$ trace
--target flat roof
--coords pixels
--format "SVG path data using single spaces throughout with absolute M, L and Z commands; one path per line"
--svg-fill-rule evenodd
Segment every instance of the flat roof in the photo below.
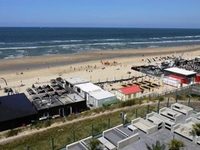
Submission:
M 165 107 L 159 110 L 159 114 L 163 115 L 171 119 L 175 119 L 180 116 L 183 116 L 183 114 L 169 108 Z
M 20 118 L 36 114 L 37 113 L 34 107 L 30 101 L 29 100 L 24 93 L 20 93 L 22 94 L 18 94 L 6 96 L 0 97 L 0 122 L 7 121 L 18 118 Z
M 148 114 L 147 115 L 147 119 L 151 118 L 149 119 L 151 119 L 155 121 L 154 123 L 157 121 L 158 121 L 157 124 L 159 121 L 160 120 L 161 121 L 162 121 L 171 125 L 175 125 L 175 122 L 174 122 L 168 118 L 161 115 L 157 113 L 153 112 Z M 157 118 L 158 120 L 155 120 L 153 119 Z
M 143 131 L 148 134 L 148 133 L 152 133 L 156 131 L 157 130 L 157 126 L 153 123 L 140 117 L 139 118 L 132 120 L 132 125 Z
M 163 144 L 170 143 L 171 140 L 174 139 L 174 132 L 173 134 L 170 130 L 163 128 L 152 134 L 148 135 L 139 131 L 139 133 L 140 139 L 136 142 L 131 143 L 127 144 L 127 146 L 123 149 L 121 150 L 147 150 L 146 145 L 146 144 L 149 145 L 156 144 L 156 141 L 160 141 L 162 145 Z M 192 150 L 199 150 L 200 146 L 200 145 L 196 144 L 195 143 L 190 141 L 183 137 L 178 135 L 175 136 L 176 139 L 184 142 L 185 149 Z
M 166 71 L 174 73 L 179 74 L 186 76 L 198 74 L 196 72 L 183 69 L 175 67 L 171 67 L 173 68 L 168 68 L 164 70 Z
M 77 102 L 83 101 L 86 100 L 77 94 L 75 93 L 69 93 L 71 94 L 67 94 L 63 96 L 58 97 L 59 101 L 60 101 L 64 104 L 76 103 Z
M 116 128 L 123 132 L 129 136 L 131 136 L 135 134 L 134 131 L 131 131 L 128 126 L 120 125 L 122 126 L 119 126 Z M 129 126 L 131 126 L 130 124 Z
M 106 147 L 110 150 L 115 149 L 117 147 L 114 145 L 109 141 L 103 137 L 98 138 L 98 140 Z
M 112 97 L 115 97 L 115 95 L 107 91 L 100 89 L 102 90 L 97 90 L 89 93 L 89 95 L 98 100 L 104 99 Z
M 87 150 L 87 149 L 84 145 L 79 142 L 75 142 L 77 143 L 73 143 L 69 145 L 65 148 L 67 148 L 67 150 Z
M 163 123 L 163 120 L 159 118 L 154 115 L 149 117 L 146 119 L 153 121 L 154 124 L 159 125 L 161 123 Z
M 187 113 L 194 110 L 193 109 L 193 108 L 187 106 L 179 103 L 175 103 L 171 105 L 171 109 L 172 109 L 176 111 L 178 110 L 178 111 L 182 113 L 183 111 L 183 113 Z
M 68 96 L 75 104 L 75 102 L 84 101 L 85 99 L 80 96 L 79 95 L 75 93 L 70 93 L 72 94 L 67 94 L 67 98 Z
M 100 87 L 94 84 L 89 82 L 90 83 L 86 83 L 75 85 L 75 86 L 79 88 L 83 91 L 87 93 L 98 90 L 102 89 Z
M 73 85 L 85 83 L 88 83 L 90 81 L 82 78 L 76 77 L 71 77 L 69 78 L 64 79 L 69 83 Z
M 127 136 L 126 136 L 120 132 L 114 129 L 110 129 L 112 130 L 104 131 L 104 137 L 110 141 L 110 142 L 116 146 L 118 145 L 118 142 L 123 140 L 127 138 Z
M 119 89 L 120 92 L 127 95 L 129 94 L 133 94 L 138 93 L 142 91 L 138 85 L 131 85 L 133 86 L 126 87 Z
M 33 101 L 33 103 L 37 110 L 41 110 L 55 107 L 63 105 L 63 103 L 59 100 L 55 98 L 51 97 L 53 98 L 47 99 L 42 99 Z

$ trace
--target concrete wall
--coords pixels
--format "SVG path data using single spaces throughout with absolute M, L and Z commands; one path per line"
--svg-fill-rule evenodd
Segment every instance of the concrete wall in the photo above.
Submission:
M 143 131 L 148 134 L 150 134 L 155 132 L 159 129 L 157 129 L 157 125 L 156 125 L 152 123 L 147 120 L 145 120 L 142 118 L 138 118 L 134 120 L 132 120 L 132 124 L 138 128 L 139 129 Z M 137 122 L 141 124 L 140 126 L 136 126 L 135 123 L 137 123 Z M 142 124 L 144 124 L 144 127 L 142 127 Z M 149 127 L 146 127 L 147 126 Z
M 173 118 L 175 123 L 178 121 L 179 121 L 184 118 L 184 115 L 181 113 L 171 109 L 171 110 L 176 112 L 180 114 L 181 115 L 174 116 L 176 117 L 169 116 L 170 120 L 171 119 Z M 159 112 L 160 115 L 163 115 L 163 111 L 164 112 L 169 109 L 165 107 L 159 110 Z M 164 116 L 167 117 L 167 116 L 168 115 Z
M 138 133 L 135 134 L 119 142 L 118 141 L 118 145 L 117 148 L 120 149 L 124 148 L 125 146 L 129 145 L 138 140 L 140 139 L 138 138 L 140 138 Z

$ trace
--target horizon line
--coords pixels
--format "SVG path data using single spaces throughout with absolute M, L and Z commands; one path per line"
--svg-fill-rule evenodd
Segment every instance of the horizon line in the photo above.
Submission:
M 192 28 L 180 27 L 109 27 L 111 26 L 105 27 L 107 26 L 103 27 L 98 26 L 96 27 L 87 26 L 89 27 L 83 27 L 79 26 L 81 27 L 66 26 L 0 26 L 0 28 L 114 28 L 121 29 L 119 28 L 124 29 L 200 29 L 200 27 L 198 28 L 194 28 L 190 27 Z

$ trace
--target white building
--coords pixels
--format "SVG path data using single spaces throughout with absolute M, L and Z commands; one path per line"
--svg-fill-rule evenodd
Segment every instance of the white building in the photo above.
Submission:
M 182 119 L 183 119 L 184 115 L 183 114 L 169 108 L 165 107 L 159 110 L 159 114 L 167 118 L 168 118 L 176 123 Z
M 155 124 L 156 125 L 157 125 L 158 130 L 162 128 L 163 126 L 164 128 L 164 121 L 157 115 L 160 115 L 154 112 L 147 114 L 146 117 L 147 120 Z
M 164 70 L 165 76 L 165 80 L 163 81 L 167 84 L 172 84 L 173 87 L 175 84 L 175 80 L 179 82 L 180 82 L 181 86 L 184 84 L 193 84 L 195 82 L 196 74 L 197 74 L 196 72 L 183 69 L 182 68 L 172 67 L 173 68 L 168 68 Z M 171 80 L 173 79 L 174 81 Z
M 175 124 L 175 122 L 170 119 L 163 116 L 154 112 L 147 114 L 146 117 L 147 120 L 157 125 L 158 129 L 161 129 L 163 126 L 167 129 L 172 130 Z
M 65 81 L 66 82 L 65 85 L 67 87 L 69 87 L 73 89 L 75 85 L 82 84 L 83 83 L 87 83 L 90 81 L 88 80 L 77 77 L 69 77 L 71 78 L 66 78 Z
M 165 76 L 163 79 L 163 83 L 167 85 L 174 86 L 172 87 L 180 88 L 181 86 L 181 82 L 180 81 L 176 79 L 171 77 Z
M 89 93 L 88 104 L 89 104 L 95 107 L 102 107 L 104 105 L 108 105 L 116 102 L 116 100 L 117 100 L 115 95 L 107 91 L 100 89 L 102 90 L 97 90 Z
M 133 122 L 131 124 L 137 128 L 141 130 L 147 134 L 150 134 L 156 132 L 158 130 L 157 125 L 156 125 L 153 123 L 149 121 L 142 118 L 138 118 L 131 121 Z
M 107 104 L 114 103 L 117 99 L 115 95 L 111 93 L 100 88 L 99 86 L 95 85 L 94 84 L 89 82 L 90 83 L 86 83 L 75 85 L 74 89 L 83 97 L 86 99 L 87 103 L 90 107 L 100 107 Z
M 106 139 L 115 146 L 117 150 L 119 150 L 125 147 L 130 144 L 135 142 L 139 140 L 140 138 L 138 133 L 137 130 L 132 131 L 128 129 L 129 128 L 122 125 L 120 125 L 115 127 L 114 127 L 110 129 L 103 131 L 103 135 L 102 133 L 104 139 Z
M 99 86 L 95 85 L 94 84 L 89 82 L 90 83 L 86 83 L 80 84 L 75 85 L 74 90 L 83 97 L 87 100 L 89 99 L 89 93 L 94 91 L 101 90 L 101 88 Z
M 177 103 L 171 105 L 171 109 L 181 113 L 187 116 L 191 115 L 193 112 L 193 108 L 187 106 Z

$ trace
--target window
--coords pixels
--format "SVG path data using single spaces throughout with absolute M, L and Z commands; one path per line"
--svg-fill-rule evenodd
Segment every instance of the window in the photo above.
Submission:
M 176 106 L 174 106 L 175 108 L 180 109 L 180 107 Z

